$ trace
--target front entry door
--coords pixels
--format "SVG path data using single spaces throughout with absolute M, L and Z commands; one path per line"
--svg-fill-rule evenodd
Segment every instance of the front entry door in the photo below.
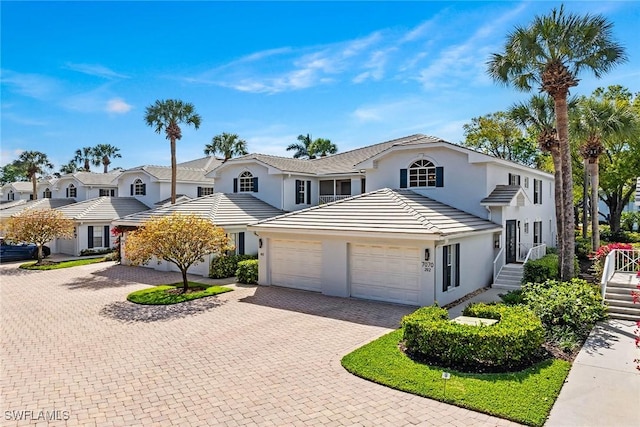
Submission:
M 516 220 L 506 220 L 506 263 L 515 263 L 517 254 L 517 237 Z

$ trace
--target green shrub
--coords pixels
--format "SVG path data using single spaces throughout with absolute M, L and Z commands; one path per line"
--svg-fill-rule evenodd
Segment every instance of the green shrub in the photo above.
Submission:
M 584 238 L 582 237 L 575 237 L 576 247 L 576 254 L 578 258 L 584 260 L 588 260 L 591 253 L 592 253 L 591 244 L 592 246 L 592 241 L 591 237 Z
M 251 260 L 240 261 L 235 275 L 240 283 L 249 284 L 253 284 L 257 283 L 258 279 L 258 259 L 249 259 Z
M 531 283 L 540 283 L 552 279 L 556 279 L 559 277 L 558 260 L 558 255 L 554 254 L 549 254 L 537 260 L 529 261 L 524 265 L 522 284 Z
M 440 366 L 464 370 L 507 370 L 520 369 L 528 365 L 539 352 L 544 339 L 544 330 L 540 321 L 529 309 L 521 306 L 508 306 L 500 304 L 489 305 L 480 303 L 471 305 L 465 309 L 464 315 L 500 320 L 495 324 L 487 326 L 478 326 L 459 324 L 448 320 L 447 310 L 434 306 L 421 308 L 412 314 L 404 317 L 402 322 L 405 343 L 410 353 Z
M 519 305 L 524 303 L 524 298 L 521 289 L 517 289 L 509 291 L 505 294 L 499 294 L 499 296 L 505 305 Z
M 80 256 L 101 255 L 105 254 L 109 254 L 115 250 L 112 248 L 104 248 L 102 249 L 84 249 L 80 251 Z
M 603 303 L 599 287 L 581 279 L 573 279 L 569 282 L 561 282 L 550 280 L 543 283 L 531 283 L 523 286 L 523 296 L 526 304 L 542 321 L 549 341 L 561 342 L 569 340 L 582 341 L 586 338 L 596 322 L 602 320 L 606 317 L 606 308 Z
M 216 279 L 228 278 L 236 275 L 236 271 L 238 268 L 238 263 L 245 260 L 256 259 L 256 256 L 252 255 L 224 255 L 214 258 L 211 263 L 209 277 Z
M 547 246 L 546 249 L 546 255 L 553 254 L 557 255 L 559 252 L 558 248 L 556 247 L 551 247 Z

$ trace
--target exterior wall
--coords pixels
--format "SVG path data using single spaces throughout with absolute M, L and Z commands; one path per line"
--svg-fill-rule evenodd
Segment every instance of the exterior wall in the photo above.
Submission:
M 443 291 L 443 276 L 442 272 L 443 256 L 442 244 L 438 246 L 435 251 L 434 269 L 435 275 L 435 297 L 437 302 L 440 306 L 448 304 L 476 290 L 491 284 L 493 276 L 493 257 L 494 251 L 493 238 L 493 234 L 485 234 L 459 239 L 453 239 L 446 244 L 449 245 L 460 243 L 460 286 L 450 289 L 447 292 Z
M 153 181 L 149 175 L 143 172 L 134 172 L 132 173 L 123 173 L 118 179 L 118 184 L 117 193 L 122 197 L 134 197 L 149 207 L 154 207 L 155 203 L 163 199 L 160 195 L 159 182 Z M 139 178 L 146 186 L 146 195 L 131 195 L 131 185 Z
M 227 166 L 216 180 L 216 192 L 227 193 L 233 193 L 233 182 L 234 178 L 238 178 L 241 173 L 247 171 L 251 172 L 254 177 L 258 177 L 258 192 L 249 193 L 261 200 L 277 208 L 284 210 L 283 200 L 285 192 L 283 177 L 282 175 L 270 175 L 267 168 L 257 163 L 243 165 L 231 165 Z M 292 200 L 295 206 L 295 201 L 293 198 L 295 179 L 289 192 Z
M 487 196 L 493 188 L 487 190 L 486 166 L 482 164 L 469 164 L 466 154 L 442 147 L 408 149 L 406 150 L 397 150 L 378 160 L 376 169 L 367 170 L 366 191 L 372 191 L 383 188 L 389 188 L 396 189 L 400 188 L 400 170 L 408 168 L 413 162 L 423 158 L 429 160 L 436 166 L 442 166 L 444 170 L 444 186 L 439 188 L 434 187 L 424 188 L 408 188 L 420 194 L 483 218 L 487 218 L 487 210 L 480 204 L 480 200 Z

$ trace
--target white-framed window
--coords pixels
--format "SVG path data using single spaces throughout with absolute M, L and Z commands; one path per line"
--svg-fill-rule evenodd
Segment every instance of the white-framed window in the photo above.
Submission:
M 436 166 L 430 161 L 422 159 L 415 162 L 409 167 L 409 187 L 436 187 Z
M 102 227 L 96 226 L 98 227 L 93 227 L 93 236 L 92 240 L 93 242 L 93 246 L 91 247 L 103 247 L 103 232 Z
M 48 188 L 46 188 L 43 193 L 43 198 L 52 198 L 52 194 L 50 189 Z
M 198 197 L 210 195 L 214 194 L 214 187 L 198 187 L 197 193 Z
M 529 177 L 525 177 L 524 180 L 524 188 L 529 188 Z
M 142 180 L 138 178 L 133 182 L 133 195 L 146 195 L 146 187 Z
M 528 220 L 524 222 L 524 233 L 527 234 L 529 233 L 529 222 Z
M 253 182 L 254 182 L 252 173 L 248 171 L 244 171 L 246 172 L 241 173 L 239 177 L 239 192 L 253 192 Z
M 542 221 L 535 221 L 533 225 L 533 240 L 534 246 L 536 246 L 542 244 Z
M 534 194 L 534 204 L 542 204 L 542 180 L 540 180 L 534 179 L 534 190 L 533 188 Z
M 99 196 L 102 197 L 106 196 L 107 197 L 114 197 L 115 195 L 115 189 L 99 189 Z
M 443 291 L 445 292 L 452 288 L 460 286 L 460 243 L 456 244 L 443 246 Z
M 67 188 L 67 197 L 70 198 L 76 198 L 77 196 L 77 188 L 73 185 L 75 184 L 69 184 L 69 185 Z
M 305 204 L 306 200 L 306 181 L 302 180 L 296 180 L 295 182 L 296 190 L 295 195 L 296 199 L 295 203 L 298 204 Z
M 521 176 L 517 174 L 513 174 L 509 173 L 509 184 L 507 185 L 517 185 L 517 186 L 521 185 Z

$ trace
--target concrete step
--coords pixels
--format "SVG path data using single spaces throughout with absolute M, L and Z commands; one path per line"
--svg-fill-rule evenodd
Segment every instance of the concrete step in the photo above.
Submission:
M 606 297 L 605 300 L 607 304 L 609 307 L 632 308 L 637 308 L 640 313 L 640 304 L 637 304 L 633 302 L 632 298 L 627 299 L 613 298 Z
M 621 289 L 625 289 L 630 291 L 633 290 L 639 290 L 638 288 L 638 284 L 633 283 L 619 282 L 613 282 L 611 281 L 607 283 L 607 290 L 610 288 Z
M 513 285 L 501 283 L 495 283 L 490 287 L 498 289 L 511 290 L 517 290 L 521 289 L 521 288 L 520 284 L 516 285 Z
M 640 321 L 640 315 L 631 315 L 619 313 L 609 313 L 609 318 L 618 320 L 631 321 L 635 322 Z
M 613 289 L 607 288 L 606 292 L 605 293 L 605 299 L 611 298 L 616 299 L 627 299 L 631 300 L 633 298 L 631 293 L 632 292 L 626 289 Z
M 640 306 L 636 304 L 636 307 L 631 308 L 629 307 L 625 307 L 609 306 L 608 309 L 609 317 L 615 319 L 625 320 L 640 321 Z

